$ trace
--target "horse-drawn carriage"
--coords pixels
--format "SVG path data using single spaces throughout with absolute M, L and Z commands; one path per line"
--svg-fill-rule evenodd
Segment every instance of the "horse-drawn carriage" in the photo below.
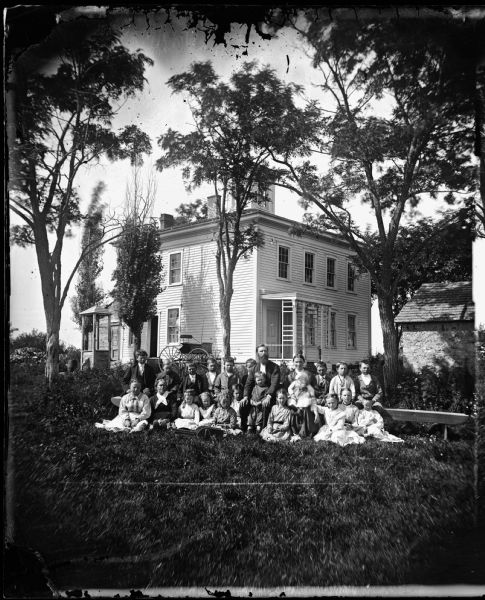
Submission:
M 163 364 L 170 362 L 177 372 L 181 376 L 185 373 L 186 365 L 190 362 L 194 363 L 199 374 L 207 373 L 207 362 L 211 355 L 209 350 L 212 344 L 204 344 L 195 339 L 192 335 L 180 335 L 181 344 L 166 345 L 161 351 L 158 358 L 160 370 L 163 370 Z

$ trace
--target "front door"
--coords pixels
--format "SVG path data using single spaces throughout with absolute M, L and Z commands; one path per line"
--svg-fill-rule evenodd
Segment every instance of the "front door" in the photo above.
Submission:
M 269 355 L 273 358 L 281 358 L 281 312 L 282 311 L 268 308 L 266 314 L 267 325 L 266 328 L 266 342 L 269 348 Z
M 158 341 L 158 316 L 156 316 L 151 319 L 150 326 L 150 336 L 149 357 L 157 357 L 158 355 L 157 351 Z

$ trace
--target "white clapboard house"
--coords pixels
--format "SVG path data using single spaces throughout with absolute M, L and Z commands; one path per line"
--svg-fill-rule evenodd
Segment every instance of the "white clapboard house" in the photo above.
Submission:
M 256 345 L 264 342 L 269 346 L 270 358 L 275 361 L 288 360 L 297 352 L 302 352 L 309 361 L 324 360 L 329 366 L 341 360 L 354 363 L 370 354 L 371 345 L 370 296 L 370 277 L 366 274 L 356 274 L 349 246 L 335 235 L 323 235 L 317 238 L 313 235 L 294 236 L 290 231 L 296 222 L 274 214 L 274 202 L 269 202 L 264 209 L 256 207 L 246 210 L 242 222 L 253 222 L 264 235 L 264 246 L 254 250 L 249 258 L 240 260 L 234 276 L 234 292 L 231 308 L 231 351 L 237 362 L 242 362 L 255 355 Z M 142 344 L 152 358 L 168 346 L 178 347 L 189 335 L 218 357 L 222 350 L 222 331 L 218 305 L 219 292 L 215 264 L 215 219 L 189 225 L 175 226 L 172 215 L 162 214 L 159 219 L 162 232 L 162 254 L 165 274 L 164 289 L 157 299 L 157 315 L 143 327 Z M 113 348 L 111 352 L 113 361 L 127 362 L 132 356 L 129 330 L 117 321 L 115 313 L 111 319 Z

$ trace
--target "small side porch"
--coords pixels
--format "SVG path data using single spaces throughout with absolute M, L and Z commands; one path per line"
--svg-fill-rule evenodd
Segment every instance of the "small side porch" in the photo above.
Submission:
M 328 339 L 329 333 L 328 326 L 331 303 L 311 300 L 296 292 L 292 295 L 277 293 L 261 293 L 260 316 L 262 327 L 262 337 L 268 346 L 270 359 L 279 362 L 283 361 L 288 362 L 297 353 L 303 354 L 308 361 L 315 362 L 319 360 L 328 361 L 325 351 L 329 344 Z

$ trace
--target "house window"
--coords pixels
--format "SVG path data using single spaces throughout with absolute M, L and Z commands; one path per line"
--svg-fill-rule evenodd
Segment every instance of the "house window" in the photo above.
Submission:
M 356 316 L 349 314 L 347 317 L 347 347 L 352 349 L 356 349 Z
M 289 279 L 289 248 L 284 246 L 278 246 L 278 277 L 284 279 Z
M 304 279 L 305 283 L 314 284 L 314 259 L 315 255 L 309 252 L 305 252 L 305 262 Z
M 352 263 L 348 263 L 347 282 L 347 290 L 351 292 L 355 292 L 355 282 L 356 274 L 355 267 Z
M 169 285 L 181 284 L 182 279 L 182 269 L 181 252 L 177 252 L 169 255 Z
M 174 344 L 179 343 L 179 308 L 173 308 L 168 310 L 167 317 L 167 340 L 168 344 Z
M 132 328 L 129 328 L 128 337 L 128 345 L 131 346 L 133 345 L 133 333 L 131 329 Z
M 336 259 L 328 257 L 327 260 L 327 287 L 334 288 L 335 288 L 336 266 Z
M 333 348 L 337 347 L 337 342 L 336 319 L 336 311 L 330 311 L 329 316 L 328 345 Z
M 305 339 L 306 345 L 315 346 L 316 328 L 316 314 L 314 310 L 309 310 L 305 315 Z

